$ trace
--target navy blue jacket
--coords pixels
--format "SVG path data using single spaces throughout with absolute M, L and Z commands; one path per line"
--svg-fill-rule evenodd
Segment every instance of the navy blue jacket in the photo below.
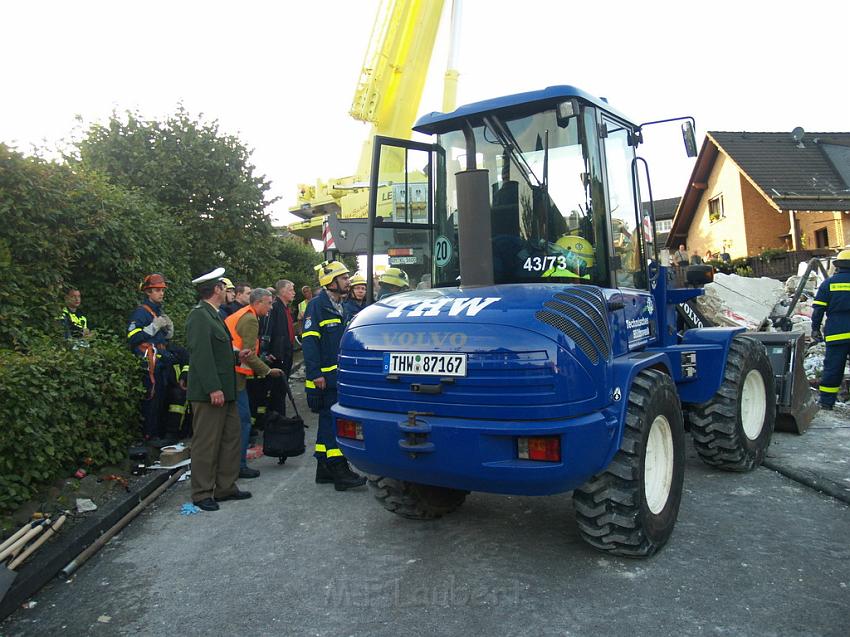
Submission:
M 340 342 L 347 323 L 347 313 L 343 305 L 342 313 L 336 310 L 326 290 L 322 289 L 319 294 L 310 301 L 305 312 L 302 342 L 305 366 L 305 389 L 307 393 L 322 393 L 313 382 L 314 378 L 324 377 L 327 389 L 336 388 L 337 371 Z
M 812 318 L 812 330 L 820 329 L 824 314 L 826 313 L 826 322 L 823 332 L 826 343 L 837 342 L 850 342 L 850 269 L 839 268 L 835 275 L 823 282 L 819 288 L 813 303 L 814 307 Z
M 362 304 L 360 304 L 352 298 L 348 298 L 343 305 L 346 312 L 349 323 L 356 314 L 367 306 L 365 299 Z
M 146 306 L 152 310 L 156 316 L 162 316 L 162 311 L 161 306 L 148 299 L 134 309 L 130 316 L 127 331 L 128 344 L 134 353 L 140 354 L 139 347 L 143 342 L 148 342 L 156 346 L 160 346 L 167 343 L 166 330 L 164 327 L 151 336 L 142 330 L 153 321 L 153 315 L 144 307 Z

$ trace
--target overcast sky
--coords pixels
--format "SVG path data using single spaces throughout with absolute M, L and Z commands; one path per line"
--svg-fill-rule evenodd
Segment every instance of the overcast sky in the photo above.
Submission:
M 0 4 L 0 57 L 3 61 L 0 140 L 28 153 L 32 144 L 52 146 L 73 134 L 76 114 L 88 122 L 105 120 L 113 109 L 137 109 L 151 118 L 171 114 L 180 100 L 190 112 L 219 120 L 224 131 L 237 134 L 251 148 L 258 171 L 273 181 L 273 193 L 283 198 L 273 209 L 276 219 L 287 220 L 286 209 L 296 204 L 296 184 L 352 174 L 369 127 L 350 118 L 348 112 L 379 2 L 375 0 L 289 0 L 285 2 L 148 0 L 144 2 L 14 0 Z M 845 31 L 850 23 L 850 3 L 845 0 L 670 2 L 574 2 L 570 0 L 465 0 L 459 63 L 458 104 L 558 84 L 570 84 L 609 100 L 610 104 L 638 122 L 693 114 L 700 141 L 706 130 L 790 131 L 798 125 L 810 132 L 850 131 L 850 58 Z M 681 196 L 693 163 L 683 153 L 677 126 L 648 128 L 641 152 L 650 162 L 655 198 Z M 443 24 L 434 53 L 420 113 L 440 110 L 451 0 L 447 0 Z

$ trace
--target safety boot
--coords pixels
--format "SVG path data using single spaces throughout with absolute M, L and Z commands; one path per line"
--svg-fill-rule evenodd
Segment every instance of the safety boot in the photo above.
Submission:
M 363 486 L 366 482 L 366 478 L 352 471 L 349 466 L 347 460 L 344 459 L 327 464 L 327 471 L 331 474 L 335 490 L 342 491 L 352 488 Z
M 324 460 L 318 460 L 317 463 L 315 481 L 318 484 L 326 484 L 334 482 L 334 477 Z

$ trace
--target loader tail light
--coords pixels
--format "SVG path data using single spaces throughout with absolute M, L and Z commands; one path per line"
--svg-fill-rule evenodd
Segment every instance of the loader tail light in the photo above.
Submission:
M 364 440 L 361 424 L 352 420 L 341 418 L 336 419 L 337 437 L 359 440 Z
M 548 436 L 544 437 L 523 437 L 517 438 L 517 446 L 518 456 L 520 459 L 555 462 L 560 462 L 561 458 L 560 445 L 560 438 L 556 436 Z

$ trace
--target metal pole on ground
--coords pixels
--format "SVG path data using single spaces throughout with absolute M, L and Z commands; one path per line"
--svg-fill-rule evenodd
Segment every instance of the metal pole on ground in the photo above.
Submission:
M 62 569 L 61 573 L 67 577 L 71 575 L 143 510 L 152 502 L 156 499 L 170 486 L 180 478 L 186 470 L 185 466 L 176 472 L 163 484 L 143 500 L 123 517 L 112 527 L 96 540 L 71 562 L 67 566 Z

